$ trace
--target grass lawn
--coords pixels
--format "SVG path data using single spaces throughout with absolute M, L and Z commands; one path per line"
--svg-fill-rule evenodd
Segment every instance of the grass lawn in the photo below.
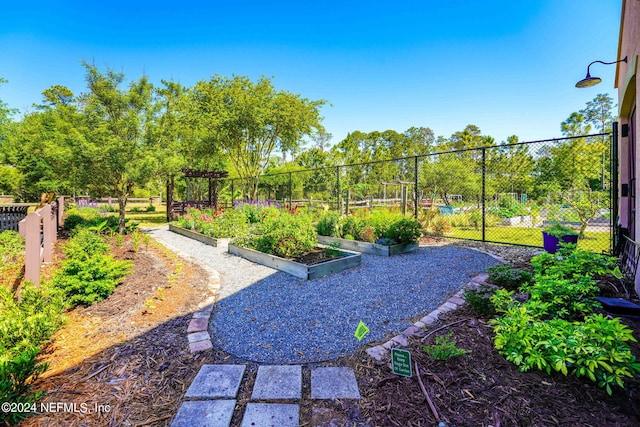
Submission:
M 155 212 L 139 212 L 135 213 L 127 212 L 125 217 L 130 220 L 138 223 L 139 227 L 153 227 L 167 224 L 166 217 L 166 213 L 164 209 L 162 209 Z
M 489 241 L 505 243 L 518 244 L 542 247 L 542 236 L 541 229 L 537 228 L 517 227 L 488 227 L 486 230 L 485 239 Z M 610 236 L 609 232 L 585 232 L 585 238 L 578 240 L 578 247 L 582 249 L 596 252 L 609 251 L 610 247 Z M 447 237 L 456 237 L 466 239 L 482 240 L 482 235 L 481 230 L 476 230 L 472 228 L 453 228 L 451 232 L 446 234 Z

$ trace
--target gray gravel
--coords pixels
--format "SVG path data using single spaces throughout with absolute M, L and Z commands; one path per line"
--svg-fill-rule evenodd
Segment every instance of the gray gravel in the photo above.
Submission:
M 279 364 L 315 362 L 334 359 L 347 354 L 366 343 L 380 340 L 391 333 L 396 334 L 407 328 L 417 317 L 432 311 L 474 276 L 498 262 L 490 256 L 473 250 L 453 246 L 423 247 L 412 253 L 387 258 L 363 254 L 361 267 L 309 281 L 229 255 L 224 249 L 212 247 L 168 231 L 165 226 L 148 230 L 152 236 L 183 256 L 189 257 L 218 271 L 222 282 L 220 298 L 215 307 L 209 327 L 213 343 L 228 352 L 242 358 L 260 363 Z M 353 335 L 360 319 L 370 328 L 371 332 L 359 343 Z

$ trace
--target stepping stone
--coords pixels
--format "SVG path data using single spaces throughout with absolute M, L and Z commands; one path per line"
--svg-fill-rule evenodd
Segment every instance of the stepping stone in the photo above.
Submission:
M 360 399 L 360 395 L 356 380 L 355 375 L 352 369 L 343 367 L 328 367 L 324 368 L 316 368 L 311 371 L 311 399 L 339 399 L 343 398 L 350 399 Z
M 237 394 L 245 369 L 245 365 L 203 365 L 188 390 L 185 395 L 186 398 L 235 398 Z
M 171 427 L 228 427 L 231 421 L 236 402 L 235 400 L 216 400 L 214 401 L 188 401 L 183 403 L 180 407 L 176 416 L 171 424 Z
M 288 366 L 267 366 L 263 365 L 258 368 L 257 375 L 252 394 L 252 400 L 289 399 L 301 399 L 302 369 L 300 365 Z
M 248 403 L 245 412 L 242 422 L 241 427 L 299 427 L 299 405 L 295 404 L 254 403 Z

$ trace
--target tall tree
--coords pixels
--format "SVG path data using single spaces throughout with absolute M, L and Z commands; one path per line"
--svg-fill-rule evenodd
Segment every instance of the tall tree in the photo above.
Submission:
M 89 91 L 81 99 L 86 122 L 86 146 L 87 162 L 79 166 L 90 172 L 88 185 L 99 191 L 106 191 L 117 197 L 119 208 L 119 230 L 124 233 L 125 225 L 125 210 L 128 199 L 136 186 L 144 186 L 157 169 L 157 162 L 155 156 L 155 142 L 147 137 L 152 125 L 153 116 L 152 97 L 153 86 L 144 75 L 136 81 L 132 81 L 126 89 L 120 87 L 125 81 L 125 74 L 109 69 L 102 73 L 95 65 L 85 63 L 87 84 Z
M 204 135 L 203 141 L 206 146 L 219 147 L 224 151 L 232 163 L 239 177 L 250 180 L 249 197 L 255 198 L 257 194 L 259 176 L 264 172 L 272 153 L 276 149 L 281 152 L 296 152 L 303 136 L 323 131 L 319 109 L 326 101 L 313 101 L 283 90 L 277 91 L 270 80 L 264 77 L 255 82 L 244 76 L 234 76 L 230 78 L 215 75 L 208 81 L 199 81 L 190 92 L 190 104 L 198 118 L 199 131 Z

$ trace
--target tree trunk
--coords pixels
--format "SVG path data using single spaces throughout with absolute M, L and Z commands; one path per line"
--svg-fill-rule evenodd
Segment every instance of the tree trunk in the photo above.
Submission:
M 124 234 L 126 226 L 125 225 L 125 212 L 127 201 L 127 197 L 126 195 L 124 196 L 119 196 L 118 198 L 119 212 L 119 220 L 118 231 L 120 234 Z

